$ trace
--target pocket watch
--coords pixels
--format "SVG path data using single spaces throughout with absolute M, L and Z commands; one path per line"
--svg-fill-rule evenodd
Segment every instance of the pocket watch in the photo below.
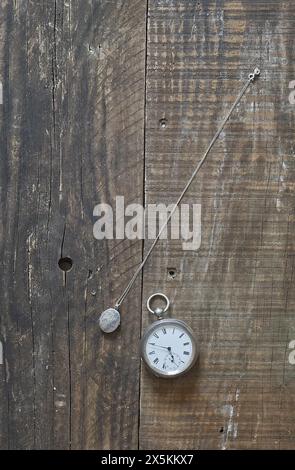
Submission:
M 147 303 L 147 307 L 150 313 L 154 314 L 158 319 L 147 328 L 141 340 L 141 356 L 148 369 L 154 374 L 159 377 L 168 378 L 172 378 L 180 376 L 187 372 L 195 363 L 199 354 L 199 348 L 193 331 L 184 321 L 172 318 L 163 319 L 162 317 L 168 310 L 170 303 L 166 295 L 159 293 L 155 293 L 148 298 Z M 158 307 L 153 310 L 150 302 L 156 298 L 164 299 L 166 305 L 163 309 Z

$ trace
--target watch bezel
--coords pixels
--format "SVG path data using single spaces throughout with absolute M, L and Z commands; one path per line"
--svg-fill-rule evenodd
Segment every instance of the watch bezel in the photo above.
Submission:
M 147 367 L 152 373 L 158 377 L 171 379 L 172 378 L 177 378 L 185 374 L 193 367 L 197 360 L 199 355 L 199 349 L 198 344 L 193 331 L 191 327 L 187 323 L 182 320 L 172 318 L 166 319 L 158 320 L 149 325 L 142 336 L 140 344 L 141 356 L 144 362 Z M 146 346 L 147 340 L 153 332 L 155 330 L 161 325 L 170 325 L 176 326 L 180 326 L 186 330 L 191 340 L 192 346 L 192 352 L 191 359 L 187 367 L 183 370 L 177 373 L 170 371 L 170 373 L 163 373 L 151 364 L 148 358 L 146 351 Z

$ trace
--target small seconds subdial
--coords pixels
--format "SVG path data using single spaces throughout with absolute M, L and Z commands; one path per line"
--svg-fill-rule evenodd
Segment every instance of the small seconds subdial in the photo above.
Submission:
M 173 371 L 178 369 L 181 368 L 182 362 L 183 362 L 181 358 L 175 353 L 171 354 L 168 354 L 165 359 L 164 362 L 164 369 L 168 371 L 170 370 Z
M 149 329 L 144 336 L 142 346 L 143 359 L 149 368 L 157 375 L 168 377 L 179 375 L 183 373 L 191 367 L 195 360 L 197 355 L 197 350 L 195 340 L 192 331 L 183 321 L 170 319 L 168 320 L 161 320 L 154 323 Z

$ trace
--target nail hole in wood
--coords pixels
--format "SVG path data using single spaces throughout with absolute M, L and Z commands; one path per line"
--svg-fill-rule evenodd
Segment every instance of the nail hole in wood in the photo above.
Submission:
M 165 129 L 167 126 L 167 119 L 163 118 L 161 120 L 160 118 L 159 124 L 161 129 Z
M 58 263 L 59 267 L 62 271 L 67 272 L 71 270 L 73 263 L 72 259 L 68 257 L 63 257 L 59 259 Z
M 224 431 L 224 428 L 222 426 L 219 431 L 221 433 L 225 432 Z
M 176 277 L 177 273 L 176 269 L 174 268 L 168 268 L 167 270 L 168 278 L 170 279 L 174 279 Z

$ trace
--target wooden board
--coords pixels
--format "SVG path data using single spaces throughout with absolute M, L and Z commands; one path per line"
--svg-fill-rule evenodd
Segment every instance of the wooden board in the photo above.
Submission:
M 146 9 L 144 2 L 126 1 L 94 2 L 1 2 L 1 57 L 0 62 L 4 101 L 1 116 L 1 284 L 1 337 L 4 343 L 5 369 L 1 365 L 1 447 L 22 449 L 39 448 L 128 448 L 138 446 L 138 410 L 139 360 L 137 355 L 140 325 L 141 279 L 123 309 L 128 316 L 121 331 L 111 339 L 101 334 L 96 323 L 99 312 L 110 305 L 120 293 L 135 265 L 141 260 L 142 244 L 121 240 L 101 243 L 93 238 L 93 208 L 100 202 L 113 203 L 118 191 L 130 202 L 142 202 L 143 176 Z M 60 270 L 58 264 L 60 257 L 71 257 L 73 268 L 67 273 Z
M 295 368 L 288 363 L 288 343 L 294 336 L 294 182 L 294 108 L 288 102 L 288 82 L 294 79 L 294 1 L 179 1 L 149 0 L 148 40 L 146 156 L 146 202 L 170 203 L 176 200 L 194 165 L 198 162 L 227 110 L 255 64 L 261 68 L 261 77 L 243 99 L 183 202 L 200 203 L 202 208 L 202 245 L 197 252 L 183 251 L 179 241 L 159 244 L 143 275 L 143 328 L 149 323 L 144 303 L 149 294 L 159 290 L 165 292 L 172 300 L 174 316 L 186 321 L 195 329 L 201 345 L 200 365 L 186 377 L 171 383 L 152 378 L 143 370 L 141 385 L 140 447 L 146 449 L 199 449 L 294 448 L 295 423 L 294 416 Z M 176 278 L 169 278 L 169 268 L 176 268 Z M 168 120 L 165 129 L 158 125 L 161 118 Z
M 2 1 L 0 8 L 0 81 L 3 85 L 3 102 L 0 106 L 0 260 L 0 339 L 5 354 L 0 369 L 0 449 L 25 449 L 197 449 L 294 448 L 295 422 L 294 417 L 295 367 L 288 362 L 289 342 L 295 338 L 294 295 L 294 106 L 288 100 L 290 80 L 295 80 L 294 59 L 294 5 L 292 1 L 210 0 L 114 0 L 31 2 Z M 202 242 L 199 251 L 183 251 L 181 241 L 160 242 L 122 308 L 122 328 L 111 337 L 101 335 L 97 325 L 98 313 L 111 305 L 123 290 L 151 241 L 97 240 L 93 237 L 94 205 L 103 202 L 114 205 L 116 195 L 125 196 L 126 203 L 173 203 L 247 77 L 256 64 L 261 67 L 261 77 L 246 94 L 183 202 L 202 204 Z M 138 345 L 141 332 L 151 322 L 145 307 L 147 296 L 162 289 L 172 300 L 171 315 L 186 321 L 193 327 L 201 344 L 200 364 L 184 378 L 169 382 L 151 377 L 139 362 Z M 60 258 L 71 258 L 73 266 L 67 273 L 59 268 Z M 160 125 L 160 119 L 166 119 L 166 127 Z

